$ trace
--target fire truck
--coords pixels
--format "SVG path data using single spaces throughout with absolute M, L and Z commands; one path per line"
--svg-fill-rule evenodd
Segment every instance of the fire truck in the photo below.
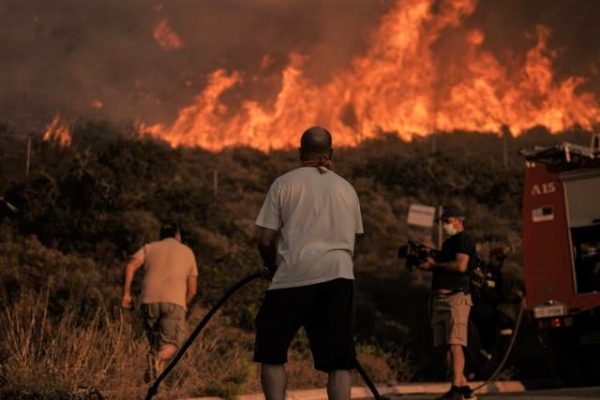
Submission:
M 599 350 L 600 346 L 600 134 L 593 134 L 590 147 L 566 143 L 520 151 L 526 161 L 522 212 L 523 224 L 523 277 L 525 292 L 525 310 L 543 339 L 556 354 L 561 375 L 569 383 L 591 382 L 596 384 L 600 382 Z

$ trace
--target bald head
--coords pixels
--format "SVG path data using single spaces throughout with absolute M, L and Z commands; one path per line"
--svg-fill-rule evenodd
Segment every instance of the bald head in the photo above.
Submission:
M 320 159 L 324 156 L 330 159 L 332 155 L 332 141 L 331 134 L 326 129 L 319 126 L 315 126 L 306 130 L 303 134 L 301 139 L 300 156 L 302 161 Z

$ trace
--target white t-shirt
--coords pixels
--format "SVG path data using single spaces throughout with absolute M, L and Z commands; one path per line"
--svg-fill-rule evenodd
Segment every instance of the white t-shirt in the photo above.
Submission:
M 177 304 L 186 307 L 187 277 L 192 276 L 198 276 L 196 260 L 192 250 L 174 238 L 167 238 L 160 241 L 152 242 L 145 245 L 132 256 L 143 263 L 145 271 L 144 278 L 142 282 L 142 303 L 146 304 L 164 302 Z
M 353 187 L 344 179 L 332 171 L 321 173 L 314 167 L 300 167 L 277 178 L 270 188 L 255 224 L 261 227 L 279 231 L 277 254 L 277 268 L 269 289 L 277 289 L 309 285 L 340 278 L 354 279 L 352 257 L 355 241 L 355 235 L 364 233 L 358 197 Z

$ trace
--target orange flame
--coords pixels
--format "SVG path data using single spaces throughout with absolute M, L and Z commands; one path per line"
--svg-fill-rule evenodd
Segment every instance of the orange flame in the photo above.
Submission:
M 297 146 L 299 134 L 310 125 L 319 124 L 332 129 L 336 146 L 355 145 L 382 132 L 393 132 L 405 139 L 441 130 L 446 131 L 460 130 L 501 132 L 501 125 L 507 125 L 514 132 L 518 133 L 536 125 L 543 125 L 553 132 L 564 130 L 576 124 L 589 129 L 600 120 L 600 107 L 592 94 L 576 92 L 585 80 L 576 76 L 558 82 L 551 69 L 556 54 L 547 48 L 550 30 L 540 25 L 536 31 L 537 43 L 528 52 L 518 68 L 504 66 L 492 53 L 481 49 L 486 37 L 480 30 L 472 30 L 463 36 L 458 59 L 448 65 L 442 63 L 433 48 L 444 30 L 458 27 L 464 18 L 475 11 L 477 0 L 445 0 L 432 12 L 433 0 L 397 0 L 372 37 L 371 46 L 365 54 L 354 59 L 350 67 L 337 73 L 330 81 L 320 85 L 313 84 L 305 76 L 303 67 L 307 57 L 291 53 L 288 64 L 281 74 L 281 89 L 275 98 L 262 101 L 247 98 L 234 106 L 224 100 L 223 94 L 244 88 L 243 73 L 218 70 L 210 74 L 206 87 L 196 98 L 193 104 L 181 110 L 174 124 L 169 127 L 162 124 L 140 127 L 141 132 L 164 139 L 173 145 L 199 146 L 217 151 L 227 146 L 246 145 L 265 150 Z M 252 81 L 268 81 L 268 77 L 252 77 Z M 262 59 L 263 66 L 270 64 L 267 57 Z
M 57 144 L 61 147 L 66 147 L 70 146 L 72 139 L 70 128 L 69 124 L 61 119 L 60 115 L 57 114 L 48 126 L 44 134 L 43 139 L 45 141 L 53 142 Z
M 172 29 L 166 19 L 162 19 L 156 24 L 153 32 L 153 36 L 158 45 L 164 50 L 175 50 L 180 49 L 184 47 L 183 42 L 179 36 Z

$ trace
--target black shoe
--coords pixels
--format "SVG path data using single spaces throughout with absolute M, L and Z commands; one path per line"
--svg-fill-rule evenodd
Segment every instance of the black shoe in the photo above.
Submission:
M 477 396 L 476 396 L 468 385 L 467 385 L 459 387 L 459 390 L 462 395 L 464 400 L 477 400 Z
M 461 389 L 453 385 L 454 386 L 451 386 L 450 390 L 443 395 L 439 397 L 435 398 L 435 400 L 464 400 L 463 396 L 461 392 Z

